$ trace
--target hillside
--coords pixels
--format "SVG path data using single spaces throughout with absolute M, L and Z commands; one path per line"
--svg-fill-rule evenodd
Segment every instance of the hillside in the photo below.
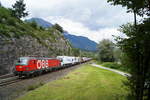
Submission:
M 96 46 L 97 48 L 97 43 L 91 40 L 86 37 L 81 36 L 77 36 L 69 34 L 66 30 L 64 33 L 64 37 L 69 40 L 69 41 L 72 45 L 74 48 L 78 48 L 82 50 L 91 51 L 96 51 L 97 50 Z M 45 27 L 48 28 L 46 27 L 50 27 L 53 25 L 51 23 L 44 20 L 40 18 L 32 18 L 25 21 L 32 22 L 33 22 L 33 21 L 37 23 L 39 25 L 45 28 Z
M 75 48 L 78 48 L 82 50 L 91 51 L 96 51 L 97 50 L 96 46 L 97 48 L 97 43 L 85 37 L 81 36 L 72 35 L 67 32 L 64 32 L 64 37 L 68 39 Z
M 0 75 L 12 72 L 13 69 L 15 64 L 15 61 L 18 57 L 23 56 L 28 56 L 47 57 L 54 57 L 57 55 L 70 55 L 72 54 L 71 49 L 72 51 L 72 48 L 68 41 L 64 38 L 63 34 L 54 28 L 49 28 L 45 30 L 45 29 L 39 26 L 34 23 L 25 22 L 14 17 L 12 15 L 11 11 L 5 8 L 1 7 L 0 8 L 0 52 L 0 63 L 1 61 L 0 68 Z

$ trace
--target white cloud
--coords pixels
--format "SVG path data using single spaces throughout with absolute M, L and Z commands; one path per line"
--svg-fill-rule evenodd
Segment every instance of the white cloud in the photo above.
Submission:
M 47 20 L 51 22 L 60 24 L 64 29 L 65 30 L 66 30 L 71 34 L 79 36 L 85 36 L 94 41 L 98 43 L 100 41 L 105 38 L 105 39 L 109 39 L 113 40 L 113 39 L 112 35 L 119 36 L 122 34 L 116 30 L 118 29 L 114 28 L 103 28 L 96 31 L 92 30 L 91 30 L 87 27 L 85 26 L 81 23 L 72 21 L 72 20 L 61 18 L 63 17 L 48 17 Z
M 27 12 L 28 10 L 30 14 L 28 17 L 28 18 L 35 17 L 39 17 L 47 20 L 53 23 L 57 22 L 58 23 L 66 30 L 70 32 L 71 34 L 85 36 L 97 42 L 103 39 L 103 38 L 107 38 L 111 39 L 113 38 L 112 35 L 119 35 L 121 34 L 117 31 L 117 27 L 118 29 L 120 25 L 133 21 L 133 16 L 132 14 L 128 14 L 126 13 L 126 9 L 121 7 L 122 6 L 112 6 L 106 2 L 108 1 L 106 0 L 24 0 L 26 4 L 27 8 Z M 2 4 L 7 7 L 11 7 L 11 5 L 15 3 L 16 0 L 1 0 Z

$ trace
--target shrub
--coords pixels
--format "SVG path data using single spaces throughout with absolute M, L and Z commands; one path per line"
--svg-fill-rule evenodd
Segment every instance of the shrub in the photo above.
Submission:
M 9 28 L 5 26 L 0 24 L 0 34 L 1 34 L 7 37 L 11 37 L 11 35 L 9 33 Z
M 111 68 L 118 69 L 122 66 L 121 65 L 116 63 L 110 62 L 106 62 L 101 65 Z
M 31 27 L 34 27 L 32 28 L 37 29 L 38 26 L 36 22 L 34 22 L 34 21 L 30 23 Z
M 16 25 L 15 20 L 14 18 L 9 18 L 7 21 L 8 25 L 12 25 L 15 26 Z
M 128 67 L 121 64 L 120 64 L 113 62 L 104 62 L 106 63 L 102 63 L 102 66 L 108 67 L 114 69 L 121 70 L 122 71 L 129 72 L 129 71 Z

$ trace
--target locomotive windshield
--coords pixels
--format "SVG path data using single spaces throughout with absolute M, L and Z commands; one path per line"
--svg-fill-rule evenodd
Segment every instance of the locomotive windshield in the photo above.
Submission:
M 27 65 L 28 63 L 28 59 L 26 58 L 19 58 L 17 61 L 16 65 Z

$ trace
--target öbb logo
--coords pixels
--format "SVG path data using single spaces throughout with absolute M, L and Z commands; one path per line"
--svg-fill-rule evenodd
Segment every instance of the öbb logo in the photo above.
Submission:
M 48 68 L 48 60 L 38 60 L 37 63 L 37 69 Z

